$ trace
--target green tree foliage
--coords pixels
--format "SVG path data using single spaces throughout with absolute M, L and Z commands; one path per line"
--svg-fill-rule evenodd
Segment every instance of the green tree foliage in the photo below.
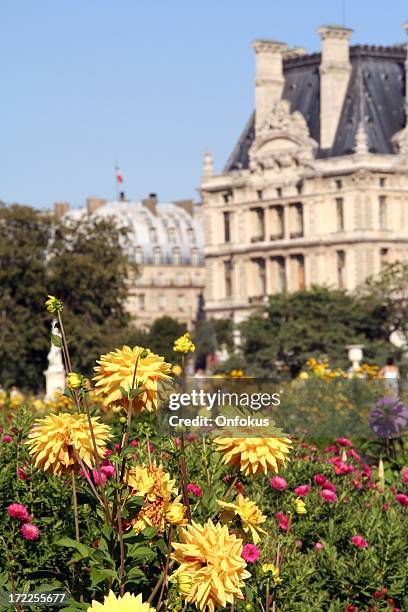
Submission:
M 96 218 L 88 215 L 78 220 L 70 220 L 57 225 L 51 245 L 48 270 L 50 291 L 64 302 L 64 323 L 68 336 L 72 341 L 71 350 L 74 369 L 90 376 L 98 356 L 128 341 L 133 332 L 131 328 L 131 318 L 125 307 L 128 291 L 128 280 L 129 263 L 123 247 L 126 241 L 128 230 L 117 226 L 113 218 Z
M 42 373 L 46 366 L 46 357 L 49 346 L 49 319 L 44 307 L 44 300 L 48 292 L 48 285 L 46 275 L 46 251 L 51 232 L 51 219 L 42 213 L 25 206 L 14 205 L 9 207 L 0 204 L 0 384 L 6 387 L 17 385 L 23 389 L 41 387 Z
M 146 345 L 154 352 L 164 357 L 167 362 L 172 363 L 176 363 L 177 359 L 176 355 L 173 351 L 173 344 L 175 339 L 185 333 L 186 329 L 186 325 L 175 320 L 168 316 L 163 316 L 163 317 L 156 319 L 151 326 L 146 338 Z
M 369 299 L 369 296 L 358 297 L 340 290 L 332 290 L 322 287 L 315 287 L 310 290 L 291 294 L 280 294 L 272 297 L 267 307 L 241 324 L 243 353 L 251 373 L 261 376 L 273 375 L 281 366 L 295 376 L 310 357 L 328 356 L 333 365 L 348 367 L 346 345 L 356 343 L 365 344 L 365 357 L 367 361 L 374 360 L 383 361 L 388 349 L 388 325 L 383 309 Z

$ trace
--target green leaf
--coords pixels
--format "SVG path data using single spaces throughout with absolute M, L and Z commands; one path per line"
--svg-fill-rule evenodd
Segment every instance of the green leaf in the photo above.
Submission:
M 51 341 L 53 345 L 59 348 L 62 348 L 63 345 L 61 336 L 60 336 L 56 334 L 51 334 Z
M 78 552 L 81 558 L 85 558 L 92 557 L 95 551 L 94 549 L 72 539 L 67 537 L 64 537 L 54 543 L 59 546 L 76 549 Z
M 113 578 L 118 580 L 118 577 L 116 571 L 111 569 L 98 569 L 92 568 L 90 573 L 91 579 L 91 586 L 94 587 L 103 581 L 108 578 Z
M 128 552 L 127 557 L 140 560 L 141 559 L 147 561 L 145 562 L 149 562 L 157 555 L 151 548 L 144 546 L 140 546 L 139 544 L 135 544 L 129 548 Z
M 140 568 L 136 567 L 132 567 L 126 574 L 126 583 L 131 582 L 137 584 L 141 582 L 146 582 L 146 577 L 145 575 Z

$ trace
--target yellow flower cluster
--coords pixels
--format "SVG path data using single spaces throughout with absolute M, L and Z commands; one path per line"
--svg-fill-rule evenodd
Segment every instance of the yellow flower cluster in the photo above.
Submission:
M 301 498 L 297 497 L 294 501 L 294 505 L 296 513 L 300 515 L 306 514 L 307 512 L 306 505 L 304 501 Z
M 72 470 L 78 470 L 80 466 L 78 456 L 87 467 L 92 469 L 95 465 L 95 458 L 88 421 L 85 414 L 77 414 L 61 413 L 57 415 L 51 414 L 42 419 L 37 419 L 33 428 L 29 434 L 27 443 L 30 454 L 34 457 L 36 467 L 55 475 L 60 475 Z M 101 459 L 105 456 L 106 443 L 111 437 L 109 426 L 99 423 L 99 417 L 92 417 L 91 421 L 93 428 L 98 454 Z
M 327 359 L 317 360 L 315 358 L 311 358 L 306 362 L 306 366 L 312 374 L 320 378 L 328 379 L 345 378 L 347 379 L 350 375 L 345 371 L 340 368 L 331 369 Z M 378 378 L 379 371 L 379 367 L 375 365 L 361 364 L 360 368 L 354 372 L 354 375 L 359 374 L 366 378 L 370 378 L 373 379 Z M 302 371 L 299 375 L 300 380 L 309 378 L 308 372 Z
M 267 574 L 271 574 L 272 576 L 273 581 L 276 586 L 280 585 L 282 583 L 282 579 L 280 577 L 280 571 L 278 567 L 271 563 L 264 563 L 261 568 L 263 573 Z
M 260 527 L 266 520 L 266 516 L 264 516 L 256 504 L 256 503 L 245 497 L 241 494 L 239 494 L 235 503 L 230 503 L 217 500 L 218 505 L 227 511 L 221 517 L 225 522 L 229 522 L 234 515 L 238 516 L 241 521 L 243 530 L 246 534 L 250 531 L 255 545 L 261 540 L 259 534 L 267 535 L 267 532 Z
M 196 348 L 190 337 L 189 331 L 183 335 L 175 340 L 173 348 L 174 352 L 179 352 L 185 354 L 189 352 L 195 352 Z
M 240 378 L 244 377 L 244 371 L 239 369 L 232 369 L 229 374 L 231 378 Z
M 242 557 L 242 540 L 229 533 L 227 526 L 216 525 L 210 520 L 202 526 L 194 522 L 181 530 L 180 535 L 181 542 L 176 542 L 172 544 L 174 551 L 171 557 L 181 565 L 172 576 L 189 575 L 193 578 L 190 592 L 184 597 L 188 603 L 193 603 L 201 610 L 207 609 L 212 612 L 218 607 L 224 608 L 229 604 L 233 604 L 235 599 L 243 599 L 242 587 L 246 578 L 250 577 L 250 573 L 245 569 L 246 563 Z
M 151 466 L 141 465 L 137 465 L 127 471 L 125 475 L 125 484 L 130 488 L 133 495 L 144 497 L 144 503 L 137 516 L 133 518 L 131 522 L 134 530 L 138 533 L 150 525 L 159 528 L 159 533 L 163 533 L 166 523 L 174 525 L 182 525 L 186 524 L 185 514 L 186 508 L 180 501 L 180 496 L 172 500 L 172 495 L 177 495 L 177 489 L 175 486 L 175 480 L 171 479 L 169 474 L 165 472 L 162 465 L 151 464 Z

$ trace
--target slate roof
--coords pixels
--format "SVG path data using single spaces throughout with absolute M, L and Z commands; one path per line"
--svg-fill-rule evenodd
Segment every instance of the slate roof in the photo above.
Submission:
M 358 45 L 350 47 L 351 76 L 333 146 L 329 149 L 318 149 L 317 157 L 324 158 L 351 154 L 355 146 L 355 139 L 357 128 L 362 120 L 367 135 L 369 152 L 383 154 L 393 153 L 391 137 L 405 126 L 405 69 L 404 65 L 406 53 L 403 45 L 388 47 Z M 300 111 L 306 119 L 312 138 L 318 143 L 320 139 L 320 87 L 319 68 L 322 54 L 317 53 L 284 60 L 284 70 L 285 82 L 283 97 L 291 102 L 291 111 Z M 250 118 L 224 169 L 225 172 L 248 168 L 248 152 L 254 138 L 255 113 Z

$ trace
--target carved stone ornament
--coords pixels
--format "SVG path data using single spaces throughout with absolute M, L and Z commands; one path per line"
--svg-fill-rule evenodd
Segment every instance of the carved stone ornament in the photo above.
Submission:
M 393 135 L 391 139 L 395 150 L 401 157 L 408 159 L 408 122 L 407 125 L 400 131 Z
M 267 169 L 279 170 L 285 168 L 295 168 L 299 166 L 313 167 L 317 143 L 311 138 L 306 121 L 301 113 L 297 111 L 290 113 L 290 101 L 282 99 L 277 102 L 266 120 L 257 131 L 255 140 L 249 152 L 251 170 L 257 172 Z

